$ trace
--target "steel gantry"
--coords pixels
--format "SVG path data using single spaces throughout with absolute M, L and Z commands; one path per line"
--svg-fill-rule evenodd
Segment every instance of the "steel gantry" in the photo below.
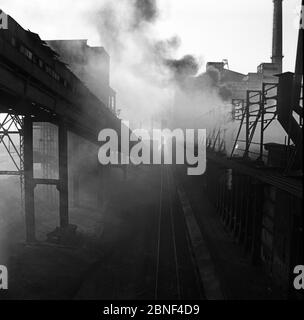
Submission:
M 243 152 L 243 157 L 248 158 L 250 153 L 251 154 L 257 155 L 257 159 L 263 161 L 264 132 L 275 119 L 277 115 L 276 109 L 277 105 L 277 83 L 262 83 L 262 90 L 247 90 L 246 99 L 232 99 L 232 108 L 235 120 L 240 121 L 239 129 L 238 130 L 231 153 L 232 158 L 237 150 Z M 250 150 L 251 145 L 255 145 L 259 147 L 259 151 L 255 152 Z M 259 141 L 254 141 L 254 138 L 257 131 L 259 136 Z M 244 149 L 239 147 L 239 143 L 244 145 Z
M 4 149 L 9 157 L 15 169 L 13 170 L 4 170 L 0 171 L 1 175 L 20 175 L 21 197 L 21 212 L 25 212 L 26 236 L 26 240 L 31 242 L 36 240 L 35 231 L 35 217 L 34 190 L 37 185 L 55 185 L 59 191 L 60 213 L 60 227 L 64 228 L 68 226 L 68 165 L 67 156 L 68 152 L 67 147 L 67 130 L 66 125 L 62 122 L 58 122 L 58 145 L 59 173 L 58 177 L 50 176 L 46 174 L 49 172 L 44 172 L 50 164 L 45 158 L 42 164 L 44 168 L 42 178 L 34 177 L 34 159 L 33 136 L 33 128 L 38 125 L 34 121 L 34 117 L 29 115 L 23 116 L 6 113 L 0 113 L 0 144 Z M 42 134 L 49 134 L 44 129 L 39 120 L 39 124 Z M 42 153 L 47 150 L 40 147 Z M 49 143 L 49 141 L 44 142 Z
M 15 170 L 0 170 L 0 175 L 18 175 L 20 178 L 21 208 L 21 212 L 23 215 L 24 209 L 24 146 L 23 123 L 23 117 L 18 115 L 12 114 L 7 113 L 3 114 L 0 113 L 0 147 L 3 147 L 11 162 Z

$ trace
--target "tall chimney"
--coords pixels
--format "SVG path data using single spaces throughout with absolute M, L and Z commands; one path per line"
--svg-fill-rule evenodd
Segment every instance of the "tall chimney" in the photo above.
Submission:
M 282 73 L 282 62 L 283 58 L 282 47 L 282 36 L 283 38 L 282 31 L 282 1 L 284 0 L 273 0 L 274 5 L 273 22 L 273 30 L 272 51 L 272 56 L 271 58 L 273 63 L 277 64 L 279 69 L 279 73 Z

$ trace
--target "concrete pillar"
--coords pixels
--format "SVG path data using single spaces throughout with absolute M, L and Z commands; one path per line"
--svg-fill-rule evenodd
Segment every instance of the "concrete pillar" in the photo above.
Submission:
M 79 207 L 79 173 L 75 170 L 73 174 L 73 207 Z
M 68 209 L 68 151 L 67 146 L 68 148 L 68 142 L 67 129 L 64 123 L 59 123 L 59 133 L 58 137 L 59 137 L 58 141 L 59 145 L 59 188 L 60 220 L 60 227 L 64 228 L 68 226 L 69 222 Z
M 23 127 L 24 139 L 24 181 L 25 203 L 25 217 L 26 237 L 26 241 L 31 242 L 35 241 L 35 215 L 34 196 L 34 192 L 33 169 L 33 122 L 31 116 L 25 116 L 24 121 Z

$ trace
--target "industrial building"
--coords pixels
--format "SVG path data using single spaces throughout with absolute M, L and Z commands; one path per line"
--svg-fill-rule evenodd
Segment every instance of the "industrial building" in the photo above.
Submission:
M 59 191 L 60 213 L 60 224 L 63 229 L 68 226 L 68 208 L 69 204 L 68 193 L 68 131 L 96 144 L 96 138 L 101 128 L 105 127 L 120 128 L 120 121 L 114 113 L 113 95 L 108 83 L 109 75 L 105 73 L 104 86 L 104 102 L 96 97 L 80 79 L 60 60 L 59 55 L 40 39 L 39 35 L 23 29 L 18 23 L 8 16 L 8 28 L 1 31 L 1 74 L 1 88 L 2 92 L 1 111 L 6 114 L 2 126 L 3 134 L 0 141 L 4 142 L 4 138 L 8 138 L 11 143 L 15 143 L 14 150 L 17 154 L 16 171 L 3 171 L 2 174 L 20 175 L 21 179 L 22 194 L 24 198 L 26 237 L 28 241 L 35 240 L 35 225 L 34 190 L 37 185 L 44 185 L 54 190 L 54 186 Z M 101 56 L 105 58 L 105 65 L 108 66 L 108 57 L 101 49 Z M 16 138 L 11 138 L 11 130 L 13 135 L 19 137 L 20 143 L 16 143 Z M 13 71 L 17 69 L 23 70 L 17 73 Z
M 282 0 L 274 0 L 272 63 L 261 63 L 257 68 L 257 72 L 243 75 L 225 68 L 225 62 L 207 63 L 207 68 L 212 67 L 219 71 L 221 84 L 227 84 L 231 90 L 232 108 L 232 115 L 228 122 L 235 128 L 234 143 L 231 150 L 227 151 L 224 128 L 219 127 L 210 135 L 207 143 L 209 150 L 207 154 L 209 166 L 206 183 L 209 196 L 215 205 L 226 229 L 252 260 L 252 264 L 262 264 L 277 284 L 292 295 L 294 294 L 291 281 L 294 265 L 303 262 L 303 214 L 302 182 L 303 170 L 302 164 L 303 148 L 303 28 L 299 32 L 295 73 L 282 72 L 283 57 L 282 48 Z M 283 143 L 278 143 L 278 136 L 286 138 Z
M 92 47 L 87 44 L 87 40 L 49 40 L 51 41 L 46 41 L 50 47 L 60 55 L 60 58 L 83 83 L 111 110 L 116 114 L 116 94 L 110 85 L 110 57 L 103 47 Z
M 51 49 L 58 53 L 60 59 L 82 82 L 115 116 L 116 114 L 116 94 L 110 85 L 110 57 L 103 47 L 92 47 L 87 45 L 87 40 L 51 40 L 46 42 Z M 70 132 L 69 136 L 70 172 L 70 181 L 69 185 L 70 195 L 70 207 L 76 207 L 83 206 L 95 208 L 101 205 L 100 201 L 102 197 L 100 193 L 95 194 L 94 189 L 103 189 L 99 181 L 101 177 L 96 161 L 98 149 L 97 145 L 91 143 Z M 58 170 L 58 161 L 52 161 L 56 152 L 58 136 L 56 129 L 51 123 L 36 123 L 34 132 L 35 138 L 39 143 L 33 145 L 37 145 L 34 155 L 34 163 L 37 169 L 40 167 L 44 170 L 40 174 L 42 178 L 51 178 L 50 174 L 46 172 L 45 168 L 49 168 L 55 175 Z M 56 190 L 51 186 L 47 186 L 42 192 L 41 197 L 47 199 L 51 202 L 51 207 L 56 204 Z
M 121 121 L 117 115 L 116 94 L 110 83 L 110 56 L 103 47 L 90 47 L 85 40 L 41 40 L 38 34 L 24 30 L 12 17 L 7 16 L 8 27 L 0 31 L 0 140 L 12 161 L 15 170 L 0 170 L 2 176 L 16 176 L 20 178 L 22 214 L 19 219 L 25 231 L 21 244 L 8 246 L 6 258 L 11 272 L 11 289 L 5 299 L 82 299 L 105 300 L 109 299 L 164 300 L 203 300 L 280 299 L 303 300 L 303 292 L 294 287 L 294 268 L 304 263 L 303 235 L 303 28 L 299 28 L 295 72 L 283 72 L 282 0 L 273 0 L 273 34 L 271 62 L 262 62 L 255 72 L 242 73 L 229 69 L 228 60 L 208 62 L 204 73 L 194 76 L 184 76 L 178 79 L 171 119 L 161 119 L 162 126 L 167 125 L 172 128 L 207 128 L 206 140 L 193 142 L 192 148 L 204 148 L 207 160 L 205 174 L 197 176 L 187 175 L 187 163 L 173 163 L 113 165 L 102 166 L 98 161 L 98 135 L 101 129 L 111 129 L 121 134 Z M 40 221 L 36 203 L 39 196 L 45 200 L 42 210 L 49 219 L 45 223 L 52 231 L 42 235 L 37 232 Z M 80 208 L 85 208 L 76 222 L 74 213 Z M 48 207 L 56 210 L 56 218 L 48 214 Z M 90 232 L 80 228 L 90 223 Z M 122 141 L 116 155 L 122 151 Z M 2 242 L 0 234 L 0 260 Z M 161 142 L 160 154 L 165 144 Z M 15 232 L 14 226 L 8 238 Z

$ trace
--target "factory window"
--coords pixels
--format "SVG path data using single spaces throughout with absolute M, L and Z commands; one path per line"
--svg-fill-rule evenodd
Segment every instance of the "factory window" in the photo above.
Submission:
M 60 77 L 50 66 L 46 65 L 45 64 L 45 69 L 46 73 L 47 73 L 53 78 L 57 81 L 61 80 L 60 79 Z
M 47 74 L 51 75 L 51 68 L 47 65 L 45 65 L 45 69 L 46 73 L 49 73 Z
M 73 90 L 72 88 L 64 78 L 63 78 L 41 59 L 38 56 L 34 55 L 32 51 L 31 51 L 25 46 L 21 43 L 16 38 L 12 36 L 10 39 L 10 42 L 12 46 L 17 48 L 17 50 L 24 55 L 35 64 L 39 66 L 42 69 L 54 79 L 57 81 L 62 83 L 64 87 L 70 89 L 68 90 Z
M 62 79 L 63 86 L 66 87 L 68 86 L 67 81 L 64 79 Z
M 12 36 L 11 41 L 12 46 L 16 47 L 17 43 L 16 44 L 16 39 L 17 38 L 13 37 Z
M 25 52 L 25 47 L 21 45 L 19 49 L 22 54 L 26 53 Z
M 44 64 L 42 60 L 40 59 L 38 59 L 38 64 L 40 68 L 43 68 Z
M 37 64 L 38 60 L 38 57 L 34 55 L 33 54 L 33 59 L 32 59 L 34 64 Z
M 53 78 L 57 81 L 61 80 L 60 79 L 60 76 L 55 72 L 53 72 Z
M 32 60 L 33 56 L 33 53 L 32 52 L 22 45 L 20 47 L 20 52 L 25 55 L 28 59 Z
M 30 60 L 37 65 L 42 69 L 54 79 L 57 81 L 62 83 L 64 87 L 69 88 L 67 89 L 73 90 L 73 89 L 68 83 L 65 79 L 64 79 L 48 65 L 41 59 L 37 56 L 33 54 L 33 52 L 28 49 L 22 44 L 14 37 L 11 37 L 10 42 L 11 40 L 11 45 L 15 47 L 24 55 Z

